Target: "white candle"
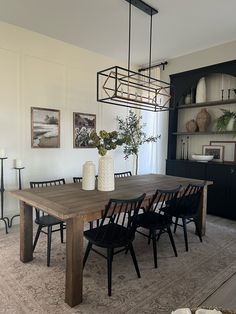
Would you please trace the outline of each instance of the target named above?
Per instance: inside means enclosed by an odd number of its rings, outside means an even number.
[[[22,161],[17,159],[16,158],[15,164],[15,168],[22,168]]]
[[[221,90],[224,90],[224,75],[222,73],[221,80]]]
[[[3,149],[4,148],[0,149],[0,158],[5,158],[6,156],[5,150]]]

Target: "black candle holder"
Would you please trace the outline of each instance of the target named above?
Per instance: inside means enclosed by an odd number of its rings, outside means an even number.
[[[19,190],[22,190],[21,175],[21,170],[22,170],[26,167],[19,167],[19,168],[17,167],[12,168],[15,169],[18,171],[18,186]],[[9,224],[9,228],[13,226],[12,225],[13,219],[20,216],[21,215],[17,214],[13,216],[10,220]]]
[[[4,190],[5,192],[4,183],[4,175],[3,168],[4,160],[8,159],[6,158],[8,157],[2,157],[0,158],[1,162],[1,183],[0,187],[1,201],[1,210],[0,221],[3,221],[5,225],[5,229],[7,235],[8,232],[9,220],[9,218],[4,216]]]

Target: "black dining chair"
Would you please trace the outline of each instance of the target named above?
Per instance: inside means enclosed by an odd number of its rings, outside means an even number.
[[[114,177],[116,178],[127,177],[132,176],[132,175],[131,171],[127,171],[125,172],[120,172],[114,173]]]
[[[183,227],[184,233],[185,245],[186,251],[188,251],[188,247],[187,224],[193,222],[194,222],[196,228],[196,232],[200,240],[201,243],[203,241],[202,240],[199,221],[200,217],[200,204],[204,186],[204,182],[203,184],[189,184],[185,190],[182,196],[178,199],[177,206],[176,206],[174,211],[173,212],[173,217],[175,217],[174,228],[174,233],[176,232],[177,226],[179,226]],[[182,219],[182,224],[178,224],[178,219]]]
[[[148,244],[152,239],[153,249],[154,265],[157,269],[157,243],[162,233],[168,233],[173,250],[176,257],[177,257],[177,252],[171,229],[172,221],[172,213],[175,209],[177,199],[181,186],[171,190],[165,190],[157,189],[155,193],[152,197],[149,205],[145,208],[143,213],[138,215],[137,220],[137,232],[147,237],[148,237]],[[149,231],[148,234],[142,232],[139,228],[147,229]]]
[[[132,243],[135,237],[136,223],[138,212],[145,197],[145,193],[138,198],[125,200],[110,199],[104,210],[102,218],[98,227],[85,231],[84,235],[88,242],[88,243],[84,257],[83,264],[85,266],[88,257],[91,250],[97,253],[106,259],[107,259],[108,279],[108,295],[111,296],[112,287],[112,268],[113,256],[128,249],[131,254],[137,275],[140,279],[140,273],[138,265]],[[97,251],[93,246],[95,246],[106,249],[108,255],[105,255]]]
[[[41,232],[47,234],[47,265],[49,268],[50,264],[51,246],[52,234],[53,232],[60,231],[61,243],[63,243],[63,231],[65,228],[64,222],[54,217],[44,213],[44,212],[36,208],[35,207],[36,217],[35,222],[38,226],[38,227],[34,241],[33,246],[33,251],[34,251],[38,241]],[[31,181],[30,183],[30,187],[33,188],[39,188],[53,186],[65,184],[65,179],[63,179],[65,178],[47,181]],[[58,226],[59,224],[59,228],[53,230],[53,226]],[[47,229],[46,231],[43,229]]]

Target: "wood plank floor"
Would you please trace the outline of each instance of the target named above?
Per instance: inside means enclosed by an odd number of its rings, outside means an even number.
[[[221,308],[226,308],[232,310],[236,310],[236,273],[222,285],[210,296],[203,302],[202,306],[210,307],[213,306]]]

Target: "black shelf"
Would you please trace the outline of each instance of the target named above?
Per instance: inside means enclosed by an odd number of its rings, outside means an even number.
[[[208,131],[204,132],[173,132],[172,134],[177,136],[198,135],[198,136],[201,135],[221,135],[223,134],[236,135],[235,131],[219,131],[221,132],[213,131]]]
[[[236,105],[236,99],[229,99],[227,100],[210,101],[202,103],[194,103],[182,105],[177,106],[176,109],[180,110],[183,109],[194,108],[214,106],[223,105],[233,104],[235,103]]]

